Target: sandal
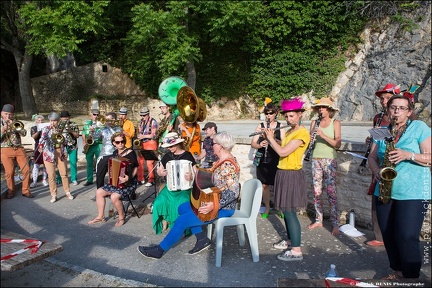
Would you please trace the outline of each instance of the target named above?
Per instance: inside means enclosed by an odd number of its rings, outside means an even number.
[[[115,224],[114,226],[117,227],[124,225],[125,221],[124,217],[123,219],[118,219],[118,220]]]
[[[104,223],[106,222],[105,218],[99,219],[100,218],[95,218],[87,223],[90,225],[100,223]]]

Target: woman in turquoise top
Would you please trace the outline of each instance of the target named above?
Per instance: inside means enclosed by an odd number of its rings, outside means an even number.
[[[321,196],[324,188],[330,205],[330,218],[332,222],[332,234],[335,235],[339,234],[339,215],[337,199],[336,182],[337,163],[336,156],[336,149],[341,146],[341,125],[339,120],[333,119],[338,109],[333,106],[333,101],[329,98],[321,98],[313,108],[315,112],[319,115],[320,119],[319,123],[315,120],[311,122],[310,131],[311,135],[315,134],[316,140],[312,156],[312,175],[314,190],[314,204],[316,215],[315,222],[309,225],[308,228],[312,229],[323,226],[323,202]]]
[[[412,121],[408,119],[413,112],[414,105],[408,97],[398,94],[391,97],[387,104],[387,109],[390,119],[394,119],[389,127],[392,132],[395,149],[388,153],[388,160],[394,164],[397,175],[392,184],[390,202],[386,204],[380,200],[379,184],[375,186],[374,196],[377,203],[377,216],[391,268],[396,272],[386,279],[407,278],[419,278],[422,260],[422,255],[419,238],[423,221],[431,198],[431,174],[430,170],[431,156],[431,129],[424,122],[417,120]],[[374,140],[368,159],[369,166],[376,180],[380,182],[380,172],[386,149],[386,140]]]

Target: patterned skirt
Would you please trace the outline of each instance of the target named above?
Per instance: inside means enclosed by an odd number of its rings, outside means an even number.
[[[275,208],[281,211],[297,211],[302,208],[306,208],[307,204],[307,190],[305,173],[302,169],[298,170],[282,170],[278,169],[276,173],[274,187],[274,202]]]
[[[125,198],[126,196],[130,196],[136,189],[138,186],[138,181],[136,177],[134,178],[133,178],[129,186],[125,188],[118,188],[109,184],[105,184],[105,185],[101,187],[104,190],[111,193],[115,193],[120,194],[122,198]]]

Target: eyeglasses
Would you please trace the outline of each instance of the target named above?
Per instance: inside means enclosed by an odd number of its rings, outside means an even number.
[[[93,114],[93,116],[99,116],[99,114]]]
[[[271,115],[275,114],[275,112],[266,112],[265,115]]]
[[[218,143],[213,143],[212,146],[217,145],[221,145]]]
[[[391,110],[396,111],[398,110],[405,111],[409,110],[409,108],[404,106],[398,106],[392,105],[388,108]]]
[[[126,140],[121,140],[123,141],[112,141],[116,144],[121,144],[119,143],[125,144],[126,142]]]

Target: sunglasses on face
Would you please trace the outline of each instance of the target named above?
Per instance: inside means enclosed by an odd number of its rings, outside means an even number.
[[[126,142],[126,140],[123,140],[119,141],[112,141],[116,144],[121,144],[119,143],[125,144]]]
[[[99,116],[99,114],[91,114],[94,116]]]
[[[265,115],[271,115],[275,114],[275,112],[266,112]]]

